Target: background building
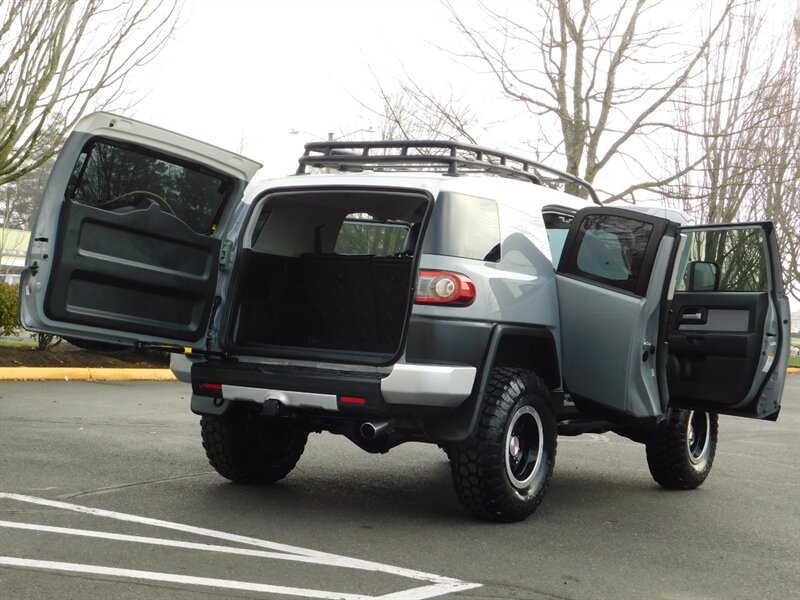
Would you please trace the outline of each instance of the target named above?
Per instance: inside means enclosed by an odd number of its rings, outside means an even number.
[[[30,232],[17,229],[9,229],[0,227],[0,281],[12,284],[18,284],[20,279],[20,274],[25,265],[25,258],[29,242]]]

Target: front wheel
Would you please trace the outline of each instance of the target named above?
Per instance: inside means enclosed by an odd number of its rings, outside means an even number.
[[[224,415],[206,415],[201,418],[202,442],[210,464],[220,475],[236,483],[253,484],[273,483],[285,477],[295,466],[304,450],[309,432],[288,419],[263,417],[255,411],[243,406],[234,405]]]
[[[492,521],[509,522],[521,521],[533,513],[544,498],[554,467],[556,451],[556,424],[550,404],[548,388],[538,376],[520,369],[498,368],[493,370],[487,390],[487,398],[475,437],[469,441],[449,449],[452,475],[457,494],[462,505],[479,518]]]
[[[653,479],[663,487],[670,489],[695,489],[705,481],[712,467],[716,451],[718,436],[718,416],[714,413],[710,413],[685,409],[672,409],[667,422],[646,441],[646,452],[648,465]]]

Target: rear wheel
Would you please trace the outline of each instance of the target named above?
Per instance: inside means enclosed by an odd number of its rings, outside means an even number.
[[[663,487],[671,489],[693,489],[699,487],[706,479],[712,467],[716,451],[718,436],[718,415],[712,413],[683,409],[673,409],[666,423],[647,440],[646,445],[647,462],[652,476]]]
[[[549,399],[549,390],[539,376],[520,369],[498,368],[493,371],[487,390],[487,399],[475,437],[466,443],[449,449],[452,476],[460,502],[471,512],[482,519],[505,522],[520,521],[532,514],[544,498],[554,466],[556,450],[556,426]]]
[[[234,405],[224,415],[206,415],[201,418],[202,443],[210,463],[219,474],[235,483],[254,484],[272,483],[283,478],[294,468],[303,452],[309,432],[288,419],[262,417],[257,411]]]

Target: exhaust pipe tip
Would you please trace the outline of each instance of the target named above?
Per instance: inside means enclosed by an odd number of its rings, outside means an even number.
[[[368,440],[372,440],[379,436],[384,435],[388,432],[390,425],[388,421],[382,421],[377,423],[365,422],[360,426],[360,433],[362,437]]]

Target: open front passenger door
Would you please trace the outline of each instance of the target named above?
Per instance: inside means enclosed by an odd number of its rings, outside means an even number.
[[[681,228],[686,237],[685,252],[680,263],[670,310],[667,333],[668,348],[667,377],[671,405],[766,419],[777,419],[786,372],[790,331],[790,313],[788,300],[783,290],[780,262],[772,223],[713,225]]]
[[[578,212],[572,223],[557,272],[562,349],[563,385],[581,409],[604,416],[659,417],[670,407],[682,407],[764,419],[777,419],[788,357],[789,306],[782,288],[780,261],[771,223],[759,223],[688,227],[630,210],[589,208]]]
[[[20,315],[25,329],[123,344],[145,343],[190,345],[204,338],[214,302],[222,236],[248,182],[261,165],[221,149],[143,123],[105,113],[94,113],[81,120],[63,147],[52,170],[31,236],[27,267],[21,279]]]

